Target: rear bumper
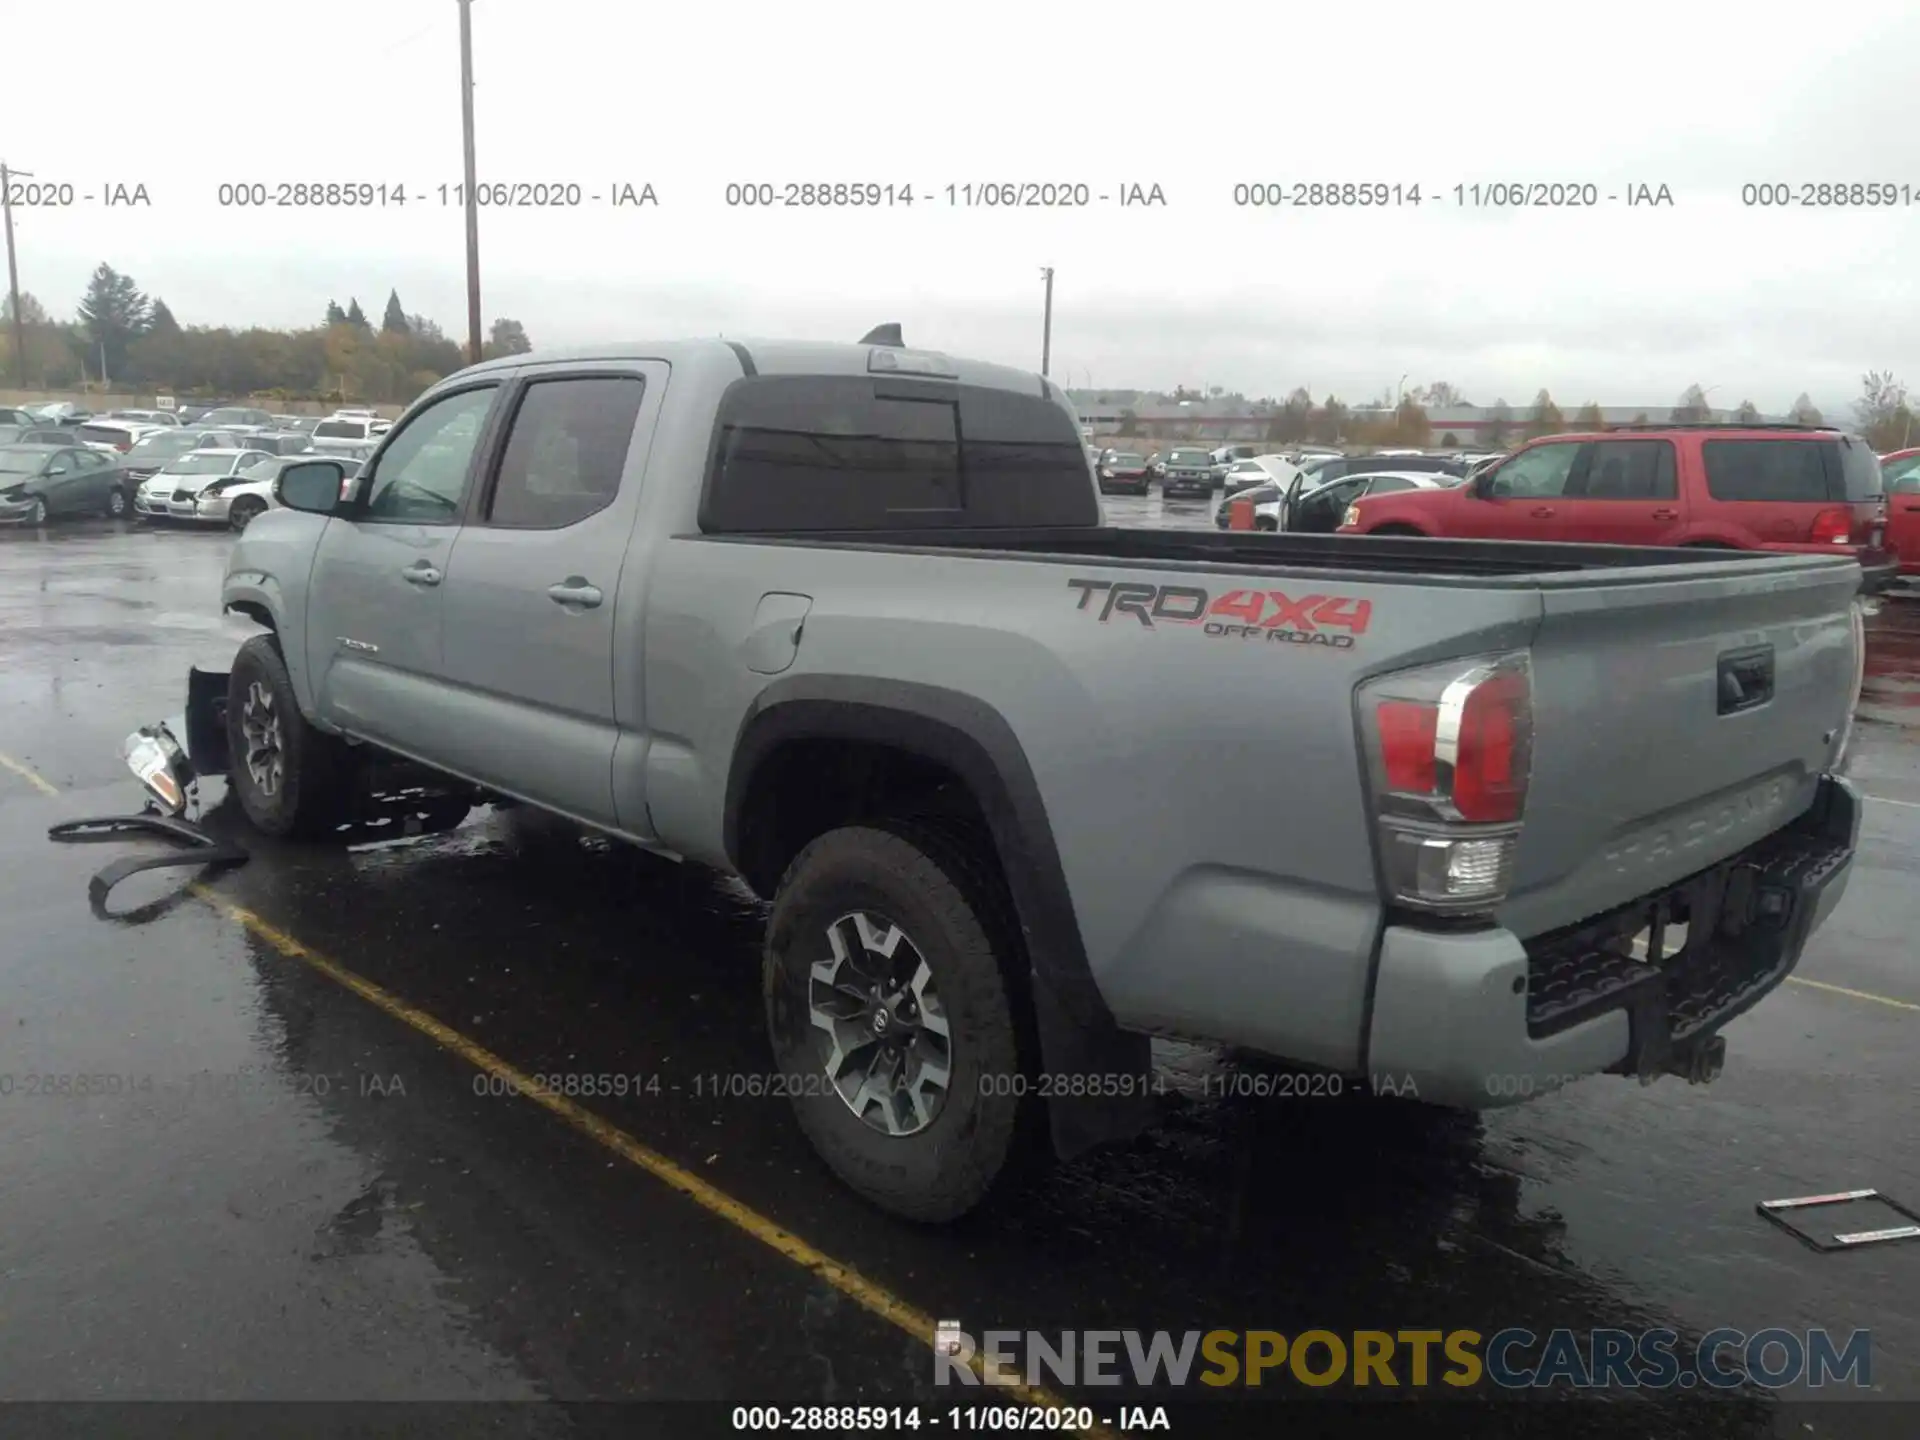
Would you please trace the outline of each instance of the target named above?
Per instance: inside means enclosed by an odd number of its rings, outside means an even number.
[[[1379,959],[1366,1068],[1402,1088],[1410,1078],[1421,1100],[1478,1109],[1516,1103],[1596,1072],[1653,1077],[1687,1072],[1722,1027],[1780,985],[1795,968],[1808,938],[1839,904],[1850,878],[1862,808],[1857,791],[1844,778],[1826,777],[1811,808],[1793,823],[1728,860],[1665,890],[1564,930],[1523,941],[1504,929],[1455,934],[1396,925],[1386,931]],[[1650,926],[1665,933],[1664,954],[1682,934],[1685,942],[1658,965],[1636,957],[1630,938]]]

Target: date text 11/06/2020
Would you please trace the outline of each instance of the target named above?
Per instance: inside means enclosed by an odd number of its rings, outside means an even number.
[[[219,184],[214,199],[222,209],[403,209],[410,204],[438,208],[465,207],[468,191],[462,183],[445,183],[422,187],[403,183],[344,180],[301,180],[293,181],[238,181]],[[593,206],[608,208],[658,208],[661,201],[654,185],[647,181],[613,179],[589,184],[569,180],[477,183],[471,193],[477,207],[493,209],[577,209]]]

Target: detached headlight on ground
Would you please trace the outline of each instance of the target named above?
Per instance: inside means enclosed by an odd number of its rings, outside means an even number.
[[[192,766],[184,750],[165,725],[142,727],[123,742],[123,754],[133,772],[166,814],[178,817],[186,810],[187,790],[193,779]]]

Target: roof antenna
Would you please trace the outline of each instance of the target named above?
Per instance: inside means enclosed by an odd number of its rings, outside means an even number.
[[[883,346],[899,348],[905,348],[901,325],[896,322],[877,326],[866,334],[859,343],[865,345]]]

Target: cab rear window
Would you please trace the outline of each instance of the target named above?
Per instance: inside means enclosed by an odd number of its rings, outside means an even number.
[[[721,402],[700,514],[701,528],[708,533],[1098,525],[1101,515],[1078,426],[1067,409],[1037,395],[905,377],[825,376],[760,376],[737,381]]]

